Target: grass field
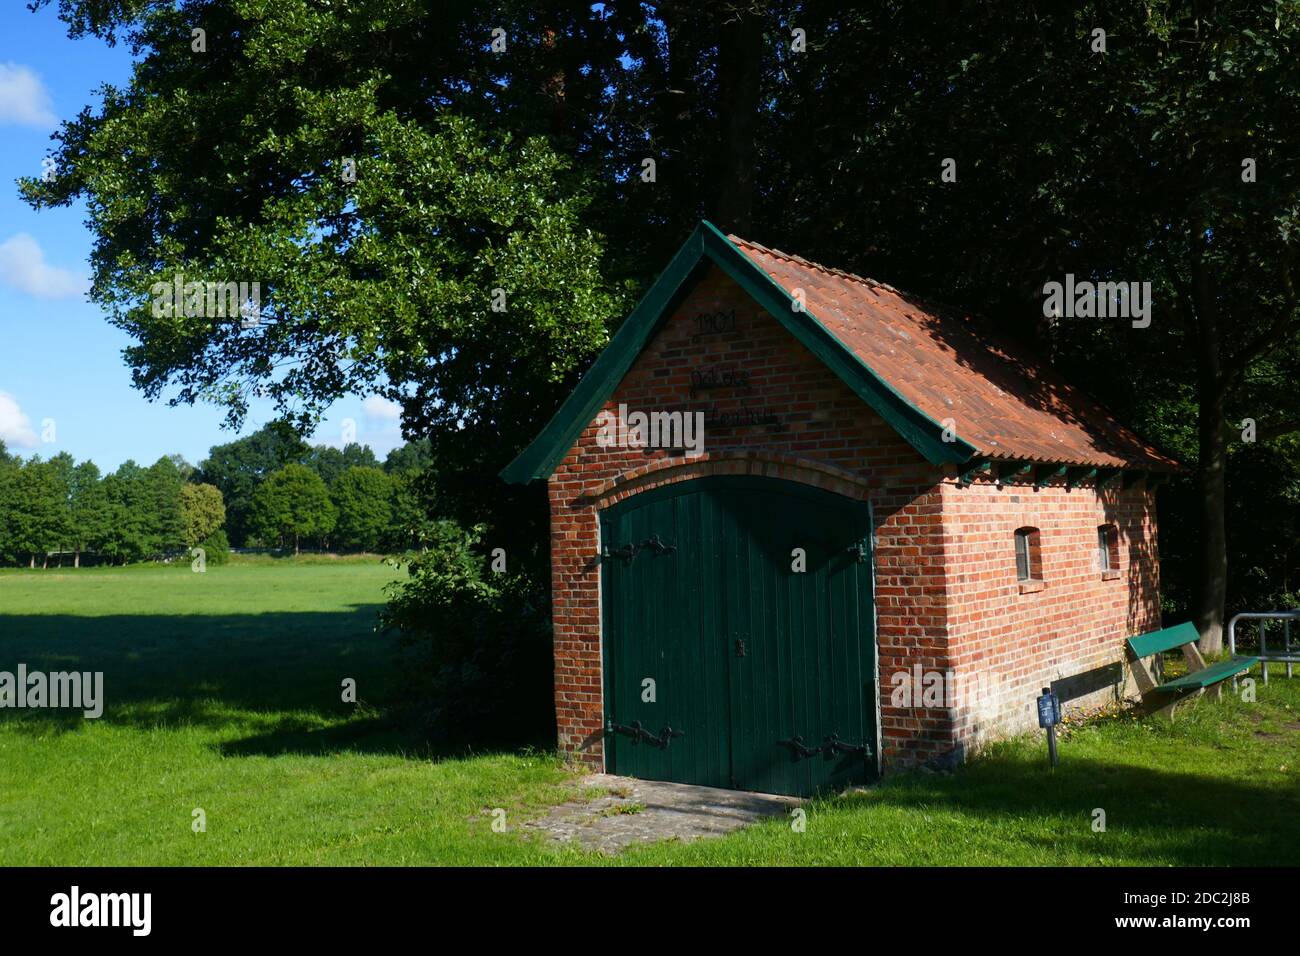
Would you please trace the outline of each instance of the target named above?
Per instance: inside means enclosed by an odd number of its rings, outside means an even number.
[[[1093,865],[1300,864],[1300,678],[1258,685],[1259,702],[1201,703],[1172,725],[1157,720],[1102,719],[1067,732],[1060,769],[1047,771],[1041,740],[1002,744],[954,774],[902,774],[865,793],[811,803],[805,833],[779,819],[715,841],[646,846],[609,861],[520,834],[517,823],[571,793],[574,780],[553,755],[520,753],[435,757],[391,712],[397,689],[393,639],[372,632],[384,585],[395,573],[377,561],[265,560],[207,569],[139,568],[0,573],[0,669],[103,670],[107,703],[102,719],[88,721],[67,712],[0,710],[0,865],[405,864],[1056,864]],[[343,678],[357,680],[359,705],[341,702]],[[488,810],[506,809],[507,833],[492,832]],[[206,833],[191,830],[196,807],[206,814]],[[1096,809],[1106,812],[1106,832],[1092,828]]]

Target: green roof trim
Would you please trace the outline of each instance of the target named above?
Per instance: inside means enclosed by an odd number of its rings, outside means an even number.
[[[965,463],[975,455],[976,448],[958,437],[945,442],[941,425],[913,405],[830,332],[810,311],[794,309],[794,298],[712,224],[702,220],[638,304],[581,381],[534,440],[500,474],[510,483],[523,483],[549,477],[585,428],[596,416],[649,340],[671,313],[709,263],[716,264],[932,464]]]

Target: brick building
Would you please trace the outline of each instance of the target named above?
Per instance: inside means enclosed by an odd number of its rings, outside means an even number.
[[[880,284],[726,235],[702,222],[545,429],[502,474],[508,481],[549,481],[556,705],[561,749],[610,772],[755,790],[807,794],[922,761],[958,759],[986,741],[1035,726],[1034,697],[1049,684],[1074,708],[1111,699],[1123,688],[1123,639],[1160,626],[1154,484],[1177,466],[1017,347],[989,340],[971,321]]]

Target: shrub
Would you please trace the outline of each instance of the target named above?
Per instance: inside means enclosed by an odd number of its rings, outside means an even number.
[[[431,731],[446,742],[500,745],[551,744],[554,731],[550,626],[544,592],[524,574],[492,571],[481,541],[482,525],[467,529],[447,520],[433,524],[431,544],[425,551],[403,557],[409,578],[388,587],[389,604],[382,616],[382,627],[399,630],[413,697],[427,717]]]
[[[205,552],[205,559],[208,565],[224,565],[228,563],[230,558],[230,548],[227,534],[223,528],[218,528],[206,537],[199,545]]]

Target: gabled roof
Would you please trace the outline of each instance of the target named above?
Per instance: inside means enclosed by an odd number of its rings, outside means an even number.
[[[881,283],[822,266],[730,236],[745,255],[781,286],[805,290],[809,308],[845,347],[887,381],[924,414],[936,420],[953,419],[957,432],[985,458],[1117,468],[1171,470],[1179,465],[1144,442],[1090,398],[1073,387],[1024,348],[993,338],[963,316],[922,302]]]
[[[711,262],[722,269],[930,462],[962,464],[982,458],[1109,468],[1172,470],[1177,466],[1024,351],[981,334],[967,319],[912,299],[886,285],[812,263],[721,232],[707,222],[700,223],[546,427],[501,474],[508,481],[521,482],[548,477],[604,405],[643,348]],[[944,420],[955,424],[956,441],[944,441]],[[806,307],[793,307],[799,289]]]

